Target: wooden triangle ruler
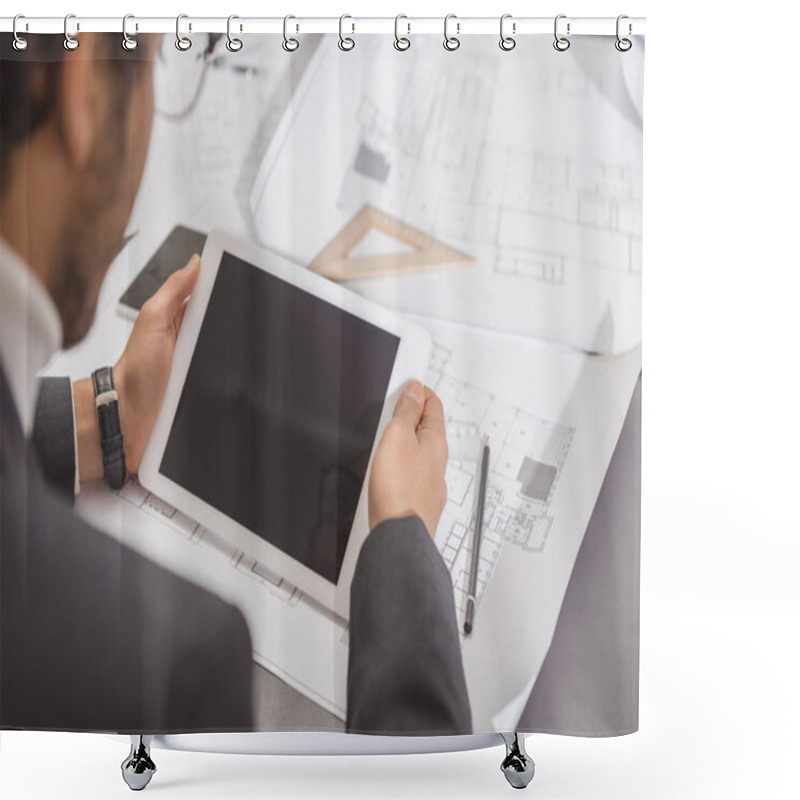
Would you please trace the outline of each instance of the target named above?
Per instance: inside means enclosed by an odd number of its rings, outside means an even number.
[[[339,281],[474,264],[475,259],[447,245],[431,236],[368,204],[363,206],[347,224],[322,250],[309,265],[310,269],[334,281]],[[350,256],[351,252],[371,230],[376,230],[412,248],[410,252]]]

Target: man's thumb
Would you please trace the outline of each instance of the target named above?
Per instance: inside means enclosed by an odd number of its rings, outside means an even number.
[[[393,415],[393,419],[398,419],[407,424],[415,431],[421,421],[425,399],[423,384],[415,380],[407,384],[396,404]]]
[[[169,322],[173,319],[186,298],[190,295],[195,285],[199,271],[200,257],[195,253],[186,265],[172,274],[157,293],[161,302],[160,307]]]

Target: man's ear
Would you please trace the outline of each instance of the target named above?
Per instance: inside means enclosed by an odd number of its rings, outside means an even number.
[[[98,60],[97,48],[101,43],[97,35],[90,33],[79,36],[80,45],[77,50],[64,54],[61,64],[62,76],[59,101],[60,131],[66,157],[71,166],[79,170],[86,166],[91,154],[91,149],[101,132],[94,129],[104,120],[103,109],[105,98],[100,97],[101,84],[98,71],[104,62]]]

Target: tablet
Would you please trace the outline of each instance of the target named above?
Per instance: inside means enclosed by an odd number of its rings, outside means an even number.
[[[349,592],[358,552],[368,533],[367,490],[372,454],[405,383],[425,375],[431,346],[428,331],[343,287],[260,248],[217,230],[210,233],[202,253],[202,266],[179,333],[164,399],[139,469],[141,484],[343,618],[349,620]]]

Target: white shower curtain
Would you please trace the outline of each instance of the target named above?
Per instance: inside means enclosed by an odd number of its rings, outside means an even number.
[[[495,35],[471,35],[450,51],[436,35],[411,35],[405,50],[386,35],[349,33],[352,49],[335,34],[290,36],[288,50],[276,36],[189,33],[183,50],[172,35],[140,34],[136,49],[122,49],[119,34],[79,34],[71,52],[59,35],[31,35],[24,51],[2,37],[2,272],[3,459],[1,728],[175,732],[238,730],[445,734],[517,730],[600,736],[630,733],[638,728],[643,36],[627,51],[611,36],[580,36],[561,52],[546,35],[521,36],[505,51]],[[86,378],[102,366],[113,366],[127,470],[116,487],[108,465],[90,477],[81,437],[80,394],[87,391],[92,415],[101,396]],[[202,262],[162,379],[141,342],[165,286],[196,252]],[[375,463],[410,378],[422,382],[421,410],[409,429],[418,447],[441,412],[441,464],[431,466],[411,448],[385,466]],[[37,365],[29,359],[40,344],[30,310],[44,287],[57,313],[60,337]],[[148,410],[140,462],[131,455],[141,392],[165,397]],[[19,400],[15,363],[43,376],[27,401]],[[65,101],[87,105],[87,142]],[[382,507],[376,498],[413,482],[415,492]],[[31,405],[29,430],[20,408]]]

